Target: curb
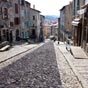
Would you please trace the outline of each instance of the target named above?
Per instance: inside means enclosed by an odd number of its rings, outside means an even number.
[[[62,52],[60,48],[58,48],[66,60],[72,70],[80,84],[81,84],[82,88],[88,88],[88,83],[87,85],[86,81],[83,80],[83,78],[78,72],[71,61],[68,59],[67,59],[66,55]],[[73,58],[74,58],[74,57],[73,56]]]

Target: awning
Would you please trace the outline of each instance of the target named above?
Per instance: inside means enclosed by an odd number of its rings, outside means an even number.
[[[80,24],[81,18],[75,18],[72,22],[73,27],[74,26],[78,26],[79,22]]]
[[[75,18],[74,21],[78,22],[78,20],[79,22],[81,18]]]
[[[86,11],[86,9],[80,9],[82,10],[78,10],[77,13],[80,15],[84,14]]]
[[[81,24],[81,19],[83,18],[80,17],[75,18],[72,22],[73,27],[74,26],[78,26],[79,24],[80,22]]]
[[[72,21],[72,25],[75,26],[79,26],[77,25],[81,22]]]
[[[83,9],[87,7],[88,7],[88,4],[86,4],[81,7]]]

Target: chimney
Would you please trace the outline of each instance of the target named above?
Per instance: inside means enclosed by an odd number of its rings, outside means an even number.
[[[33,9],[35,9],[35,5],[33,5]]]

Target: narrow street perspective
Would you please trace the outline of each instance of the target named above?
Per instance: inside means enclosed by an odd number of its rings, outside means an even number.
[[[88,88],[88,0],[0,0],[0,88]]]
[[[0,70],[0,88],[82,88],[81,85],[77,79],[75,75],[70,67],[64,57],[59,50],[55,50],[53,42],[48,42],[42,46],[39,46],[41,47],[37,49],[30,53],[29,53],[26,55],[20,58],[20,59],[4,68]],[[58,55],[58,58],[56,58],[56,56],[55,51]]]

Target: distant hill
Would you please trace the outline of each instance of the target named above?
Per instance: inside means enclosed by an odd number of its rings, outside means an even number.
[[[58,18],[57,20],[58,16],[52,15],[45,15],[45,20],[48,21],[53,21],[57,22],[58,20]]]

